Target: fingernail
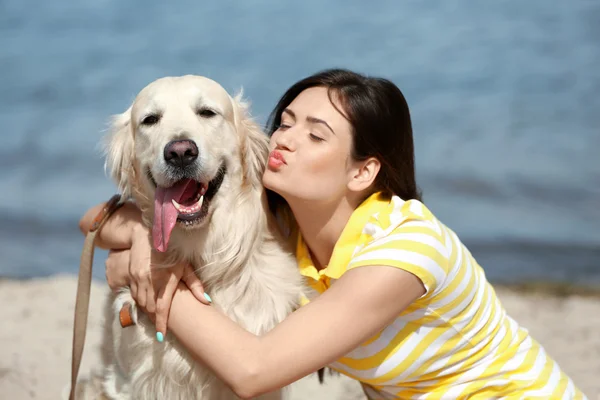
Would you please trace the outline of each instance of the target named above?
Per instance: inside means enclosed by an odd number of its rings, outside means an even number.
[[[161,332],[156,332],[156,337],[157,341],[162,343],[164,339],[163,333]]]
[[[203,293],[206,300],[210,303],[212,303],[212,300],[210,296],[205,292]]]

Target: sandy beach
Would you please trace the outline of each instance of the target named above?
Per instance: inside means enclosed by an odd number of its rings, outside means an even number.
[[[24,281],[0,280],[0,399],[60,399],[69,380],[73,309],[76,286],[76,276],[58,276],[50,278]],[[600,399],[600,297],[573,295],[554,295],[520,291],[504,288],[496,288],[501,300],[512,317],[529,330],[591,400]],[[357,383],[343,377],[328,376],[326,385],[319,385],[316,376],[310,376],[293,385],[292,400],[308,399],[339,399],[350,400],[365,399]],[[99,360],[98,349],[100,340],[101,309],[106,289],[102,283],[93,283],[86,349],[80,375],[85,376]]]

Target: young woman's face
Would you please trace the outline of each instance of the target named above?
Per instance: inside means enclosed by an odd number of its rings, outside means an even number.
[[[326,87],[314,87],[302,91],[282,113],[280,127],[273,133],[270,143],[271,151],[263,178],[265,187],[279,194],[287,200],[334,201],[344,196],[353,171],[353,163],[350,156],[352,143],[351,126],[347,119],[331,104]],[[343,110],[335,95],[331,97],[338,109]]]

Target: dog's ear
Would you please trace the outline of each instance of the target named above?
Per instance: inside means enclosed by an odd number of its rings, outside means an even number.
[[[235,117],[235,124],[241,138],[241,156],[244,180],[244,184],[249,184],[254,187],[258,187],[262,188],[262,177],[266,164],[269,151],[269,140],[267,136],[256,122],[251,117],[249,111],[249,103],[243,99],[243,92],[241,91],[233,98],[233,102]]]
[[[105,156],[105,172],[110,175],[117,185],[120,193],[124,199],[130,197],[131,193],[131,187],[130,183],[133,178],[133,157],[134,137],[131,119],[131,114],[132,106],[128,110],[121,114],[116,115],[112,118],[108,132],[104,139],[103,148]]]

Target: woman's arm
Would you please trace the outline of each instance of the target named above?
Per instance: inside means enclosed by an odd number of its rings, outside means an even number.
[[[99,248],[118,250],[131,248],[134,234],[139,229],[145,229],[142,220],[141,212],[133,202],[126,202],[123,206],[116,211],[105,223],[96,236],[95,243]],[[80,220],[79,227],[82,233],[86,235],[90,228],[95,217],[105,205],[107,203],[102,203],[89,209]]]
[[[192,355],[207,365],[242,398],[251,398],[285,386],[333,362],[357,347],[392,321],[408,306],[426,292],[423,284],[415,275],[397,268],[382,266],[370,266],[353,269],[347,272],[329,289],[309,304],[295,312],[264,336],[259,337],[248,332],[214,308],[201,305],[181,283],[173,301],[168,322],[169,328]]]

